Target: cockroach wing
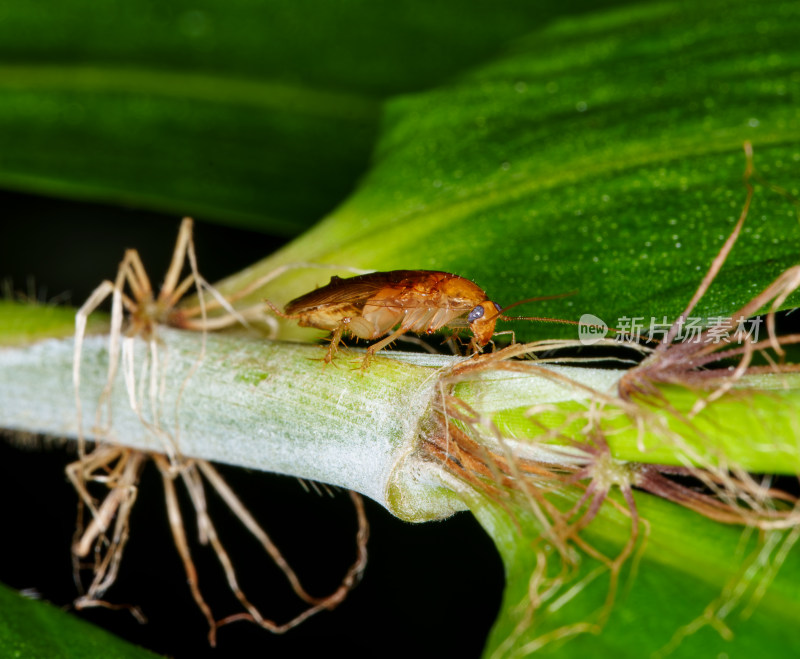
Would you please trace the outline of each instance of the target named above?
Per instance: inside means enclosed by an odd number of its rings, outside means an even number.
[[[404,283],[418,277],[421,271],[400,270],[387,272],[376,272],[345,279],[333,276],[329,284],[301,296],[289,302],[284,309],[286,314],[300,314],[312,311],[324,307],[346,304],[357,306],[363,305],[379,291],[388,287],[399,287],[401,292],[409,286]]]

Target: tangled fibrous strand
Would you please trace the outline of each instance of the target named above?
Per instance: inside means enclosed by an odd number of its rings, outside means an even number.
[[[182,456],[179,445],[178,407],[182,391],[204,359],[206,332],[238,324],[261,323],[274,330],[275,321],[266,313],[264,304],[236,310],[232,304],[293,267],[318,267],[308,263],[282,266],[226,298],[203,279],[198,270],[192,235],[192,219],[183,219],[173,256],[159,294],[155,295],[138,252],[127,250],[114,282],[104,281],[77,312],[73,372],[78,418],[79,459],[67,467],[67,474],[79,495],[78,520],[72,549],[75,580],[81,594],[75,602],[76,608],[96,607],[127,608],[141,621],[145,620],[136,606],[110,604],[103,598],[118,576],[124,549],[130,534],[130,517],[143,467],[150,458],[157,466],[164,486],[166,506],[173,540],[183,563],[192,596],[209,624],[209,642],[214,646],[218,626],[237,620],[248,620],[276,633],[285,632],[319,611],[336,607],[358,582],[366,565],[368,525],[360,495],[350,492],[358,522],[356,559],[335,591],[321,598],[308,593],[280,551],[212,465],[206,461]],[[88,317],[110,295],[112,299],[108,376],[97,407],[94,435],[102,439],[111,427],[111,396],[121,361],[129,402],[144,427],[159,440],[164,452],[147,452],[99,441],[90,452],[86,451],[80,394],[81,355]],[[204,480],[212,487],[283,572],[294,591],[309,607],[288,622],[278,623],[267,618],[248,600],[238,583],[233,564],[218,535],[207,509]],[[178,478],[183,482],[196,514],[200,544],[210,544],[222,567],[230,588],[246,611],[217,621],[201,593],[174,484]],[[161,325],[204,332],[200,353],[188,372],[176,400],[174,429],[168,430],[161,421],[160,401],[167,369],[159,355],[157,329]],[[137,382],[134,365],[134,339],[147,341],[148,351]],[[193,306],[179,306],[180,300],[194,287],[198,302]],[[80,575],[85,566],[92,572],[92,580],[85,589]],[[142,404],[140,392],[148,390],[149,414]],[[84,506],[92,513],[88,523],[84,522]],[[191,273],[180,278],[188,259]],[[97,500],[89,489],[101,490]],[[86,566],[82,562],[91,555],[91,562]]]
[[[641,524],[632,494],[635,475],[625,464],[614,462],[600,438],[591,443],[547,447],[539,452],[542,458],[531,457],[513,441],[505,438],[488,415],[482,415],[464,400],[452,395],[445,395],[441,402],[441,431],[429,436],[424,448],[430,458],[443,465],[447,471],[504,510],[522,534],[521,514],[532,515],[541,533],[531,549],[538,558],[528,584],[528,604],[513,632],[496,652],[503,657],[503,648],[510,648],[519,637],[535,627],[537,614],[560,599],[572,597],[605,573],[609,580],[604,603],[592,618],[547,631],[524,645],[526,654],[546,644],[578,634],[599,632],[609,616],[616,598],[623,568],[639,546]],[[627,541],[616,556],[608,557],[588,540],[583,532],[606,501],[630,520],[630,532]],[[586,575],[579,576],[580,552],[597,561],[598,567]],[[528,369],[541,367],[527,362],[508,361],[514,372],[520,365]],[[622,492],[622,502],[606,497],[614,485]],[[554,548],[559,560],[558,569],[552,570],[554,556],[547,546]],[[503,368],[488,357],[483,363]],[[474,363],[468,368],[475,375]]]
[[[459,362],[445,371],[440,377],[440,430],[427,440],[425,451],[449,472],[503,509],[521,530],[521,523],[514,518],[522,511],[533,516],[541,530],[540,540],[554,547],[561,559],[561,569],[555,577],[539,564],[547,558],[542,552],[530,579],[529,607],[512,636],[520,637],[532,625],[537,611],[570,584],[569,593],[585,586],[569,581],[574,575],[572,546],[600,562],[607,569],[610,580],[605,603],[595,618],[550,631],[525,644],[525,652],[532,652],[546,643],[580,633],[597,632],[605,622],[613,606],[623,565],[634,556],[633,570],[646,545],[649,524],[639,516],[634,494],[637,490],[664,498],[719,522],[757,530],[763,534],[800,529],[800,505],[796,497],[754,477],[743,470],[698,454],[666,421],[663,412],[671,409],[666,403],[659,411],[639,404],[637,400],[594,389],[549,366],[566,361],[572,364],[594,361],[592,357],[552,357],[552,348],[572,347],[577,342],[551,341],[514,345]],[[501,373],[541,377],[573,391],[584,403],[567,412],[555,404],[540,404],[529,409],[526,416],[540,431],[533,442],[514,439],[500,431],[491,413],[484,413],[454,394],[457,384],[495,378]],[[641,432],[649,431],[682,450],[687,466],[630,463],[613,457],[606,433],[618,420],[633,419]],[[606,503],[630,519],[630,535],[617,556],[606,557],[587,541],[584,533]],[[768,291],[777,308],[794,285],[796,269],[790,269]],[[710,406],[728,391],[716,389],[720,394],[702,400]],[[570,490],[574,492],[571,506],[558,505]],[[757,309],[767,297],[763,296],[745,308]],[[647,354],[653,349],[631,344],[631,348]],[[479,401],[481,396],[472,386],[465,386]],[[617,488],[622,499],[608,495]],[[554,427],[551,412],[561,419]],[[638,542],[644,528],[644,542]],[[767,571],[778,569],[773,563]]]
[[[800,266],[791,267],[785,271],[761,292],[731,315],[704,329],[689,341],[676,341],[692,311],[711,286],[733,248],[748,214],[754,192],[751,180],[754,176],[752,145],[748,141],[744,146],[746,157],[746,166],[743,179],[747,190],[745,202],[738,220],[685,309],[670,327],[663,340],[642,363],[627,372],[619,381],[618,389],[619,397],[628,402],[635,397],[664,402],[658,388],[658,384],[673,384],[711,392],[697,400],[688,417],[693,417],[709,404],[731,390],[745,374],[800,372],[800,365],[786,364],[784,346],[800,342],[800,333],[778,337],[775,328],[775,313],[800,285]],[[766,325],[768,338],[760,341],[753,339],[754,330],[745,328],[745,321],[766,308]],[[735,367],[727,369],[712,369],[708,367],[723,360],[735,358],[739,360]],[[752,367],[753,356],[759,351],[768,365]],[[738,347],[730,347],[735,342]]]

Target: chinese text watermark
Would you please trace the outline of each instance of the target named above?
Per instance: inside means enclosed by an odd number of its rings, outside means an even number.
[[[617,319],[615,326],[610,329],[602,319],[591,314],[583,314],[579,320],[578,334],[580,342],[585,345],[592,345],[604,339],[610,331],[614,334],[613,340],[617,342],[662,342],[666,340],[673,325],[665,316],[661,318],[631,317],[624,316]],[[673,340],[678,342],[716,344],[742,343],[746,341],[757,342],[763,317],[748,318],[720,317],[703,318],[697,317],[687,317],[679,323]]]

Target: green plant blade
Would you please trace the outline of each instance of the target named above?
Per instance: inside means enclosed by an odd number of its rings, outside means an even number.
[[[582,392],[579,386],[603,393],[615,392],[625,371],[567,366],[544,368],[526,375],[523,371],[499,371],[484,380],[463,382],[455,387],[454,394],[489,421],[504,438],[538,447],[569,446],[586,441],[586,429],[590,419],[595,430],[603,436],[613,456],[620,461],[674,466],[721,467],[733,465],[747,472],[791,476],[800,472],[797,430],[800,419],[800,378],[797,373],[743,376],[728,394],[706,404],[696,413],[691,412],[698,401],[706,401],[713,392],[678,386],[660,386],[657,396],[635,400],[633,404],[638,417],[630,412],[630,405],[620,400],[606,401],[601,413],[591,413],[596,402]],[[556,394],[542,395],[542,371],[562,377],[571,384],[555,388]]]
[[[526,624],[519,624],[530,611],[530,588],[536,569],[536,547],[545,548],[537,526],[529,514],[516,509],[514,520],[493,505],[484,503],[475,510],[479,520],[493,537],[505,562],[507,585],[502,608],[484,653],[488,657],[526,656],[535,649],[538,656],[575,657],[598,656],[641,657],[659,656],[680,657],[717,656],[742,657],[795,655],[800,649],[796,628],[800,612],[800,601],[795,585],[800,574],[800,555],[792,550],[798,534],[776,530],[757,540],[754,533],[706,520],[674,504],[643,493],[636,494],[638,513],[649,527],[642,554],[632,557],[622,568],[618,592],[605,625],[580,630],[574,626],[596,624],[608,597],[609,573],[596,561],[582,554],[575,578],[557,593],[551,595]],[[630,535],[630,519],[606,503],[585,533],[585,538],[613,560]],[[561,629],[560,639],[545,634]],[[598,571],[593,579],[586,579],[593,571]],[[556,558],[551,550],[548,559]]]
[[[578,289],[579,295],[538,305],[533,314],[572,318],[589,311],[615,326],[621,317],[672,318],[682,310],[739,215],[745,197],[743,141],[754,143],[756,170],[794,195],[800,165],[796,5],[779,2],[768,15],[762,7],[740,1],[701,4],[656,3],[564,20],[544,29],[524,22],[495,41],[500,47],[418,87],[336,84],[320,89],[303,76],[265,74],[248,68],[197,68],[181,63],[151,75],[157,53],[123,68],[114,57],[77,65],[70,73],[85,89],[59,88],[60,70],[50,64],[37,69],[38,77],[16,64],[6,69],[9,148],[0,165],[14,187],[102,198],[126,199],[191,212],[196,209],[254,224],[269,216],[272,230],[290,233],[305,222],[344,194],[372,154],[372,166],[356,192],[325,221],[281,253],[225,285],[231,289],[271,271],[277,264],[314,260],[350,267],[443,269],[474,278],[499,302]],[[585,635],[547,650],[594,656],[597,648],[638,657],[664,647],[681,627],[695,620],[737,574],[730,557],[751,557],[756,545],[739,542],[739,533],[646,496],[639,496],[640,513],[653,526],[646,553],[626,592],[619,593],[601,640]],[[704,318],[731,314],[796,259],[797,209],[785,196],[759,186],[742,238],[696,314]],[[707,628],[687,638],[674,653],[752,656],[757,649],[798,651],[791,633],[798,617],[796,552],[791,553],[748,621],[725,619],[734,630],[733,641],[722,643]],[[511,524],[475,509],[503,552],[511,588],[487,652],[532,648],[541,628],[526,624],[516,638],[510,631],[520,621],[533,571],[535,528],[526,521],[521,539],[509,540]],[[604,603],[606,590],[599,578],[545,620],[553,626],[585,622]],[[628,521],[607,508],[586,532],[611,557],[625,539]],[[253,296],[282,302],[328,280],[317,271],[305,271]],[[196,138],[206,136],[226,105],[256,104],[227,114],[231,125],[197,152]],[[555,334],[553,326],[517,326],[520,340]],[[327,166],[295,176],[298,165],[329,158]],[[212,157],[231,173],[220,177],[216,168],[193,170]],[[770,574],[766,568],[747,577],[748,589]],[[266,149],[273,168],[267,176],[257,160]],[[340,165],[344,174],[329,183],[330,161]],[[37,153],[53,142],[49,158],[37,162]],[[357,126],[373,133],[359,141],[353,136]],[[78,142],[91,147],[72,160]],[[174,98],[178,87],[192,92],[188,98]],[[327,114],[314,115],[318,103]]]
[[[372,99],[356,94],[310,89],[272,81],[188,71],[169,72],[110,65],[104,62],[92,65],[54,66],[8,66],[0,68],[0,123],[7,133],[0,161],[0,183],[3,187],[92,200],[122,202],[178,214],[195,214],[290,235],[299,231],[344,195],[365,164],[379,107]],[[314,185],[317,195],[309,195],[304,188]],[[274,180],[275,187],[262,185],[265,178]]]
[[[7,188],[75,198],[131,204],[172,213],[189,214],[288,235],[302,231],[346,196],[366,168],[380,119],[381,100],[390,94],[429,87],[495,52],[504,42],[566,8],[553,1],[535,13],[519,0],[497,3],[425,3],[357,2],[346,5],[317,2],[230,3],[219,0],[181,1],[164,6],[149,0],[103,4],[81,1],[10,5],[0,11],[0,129],[4,137],[0,157],[0,185]]]
[[[76,309],[70,307],[21,303],[8,300],[0,300],[0,346],[5,347],[27,344],[49,338],[60,338],[73,336],[75,331],[75,317]],[[90,332],[105,330],[107,323],[102,319],[101,314],[96,314],[89,318],[87,329]]]
[[[533,296],[579,291],[573,297],[542,302],[513,312],[575,319],[591,312],[615,327],[624,317],[643,317],[646,323],[674,318],[684,308],[739,216],[745,200],[743,142],[752,141],[759,174],[795,195],[800,163],[800,111],[793,98],[798,88],[797,6],[786,2],[767,17],[759,6],[746,2],[654,3],[563,20],[519,40],[497,59],[429,92],[391,99],[371,170],[355,194],[330,217],[259,268],[264,273],[279,263],[311,260],[383,270],[398,268],[442,269],[470,277],[502,304]],[[787,198],[759,185],[741,238],[695,315],[703,319],[732,313],[798,258],[798,210]],[[516,323],[517,338],[529,339],[560,334],[560,327]],[[322,282],[316,272],[296,284],[280,282],[286,298]]]
[[[0,584],[0,610],[4,611],[0,619],[0,654],[6,657],[47,657],[51,659],[65,659],[78,656],[87,657],[107,657],[111,659],[152,659],[158,655],[128,643],[103,630],[64,612],[47,602],[31,600]]]

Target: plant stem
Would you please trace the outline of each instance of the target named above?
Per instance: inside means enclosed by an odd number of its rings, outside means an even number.
[[[422,440],[442,432],[439,397],[445,388],[439,377],[464,358],[393,353],[393,359],[377,356],[366,373],[360,372],[360,354],[341,352],[332,366],[323,366],[321,346],[282,343],[225,334],[207,335],[203,360],[203,335],[160,327],[156,344],[128,338],[135,355],[128,379],[136,381],[130,396],[120,367],[110,396],[111,424],[96,414],[108,374],[107,336],[91,336],[85,340],[81,369],[82,432],[87,439],[114,442],[145,451],[179,451],[182,455],[325,482],[361,492],[379,502],[399,517],[413,522],[441,518],[464,508],[464,484],[457,481],[425,451]],[[600,417],[613,457],[626,461],[686,464],[686,446],[715,462],[718,455],[748,470],[766,473],[796,473],[800,468],[796,440],[798,394],[797,376],[743,378],[737,391],[712,404],[689,424],[643,404],[641,410],[667,418],[662,428],[650,422],[642,432],[621,408],[606,404]],[[621,371],[571,367],[545,367],[561,379],[544,377],[541,365],[530,372],[504,372],[501,368],[457,384],[449,391],[479,410],[525,458],[553,462],[566,455],[550,448],[586,440],[583,411],[593,403],[587,386],[612,397]],[[78,437],[76,402],[72,380],[73,340],[53,339],[26,346],[0,349],[0,427],[72,438]],[[678,409],[690,409],[700,392],[675,387],[665,390],[666,399]],[[157,346],[158,365],[153,379],[151,356]],[[682,436],[683,442],[665,441],[664,432]]]

